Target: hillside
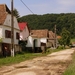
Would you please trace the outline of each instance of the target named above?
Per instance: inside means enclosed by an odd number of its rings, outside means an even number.
[[[63,13],[59,14],[51,14],[37,15],[31,15],[23,16],[18,19],[18,22],[28,22],[28,25],[30,29],[48,29],[54,31],[54,27],[56,23],[57,26],[57,34],[60,35],[62,30],[64,27],[71,33],[71,37],[75,37],[75,13],[68,13],[64,14],[66,13]]]

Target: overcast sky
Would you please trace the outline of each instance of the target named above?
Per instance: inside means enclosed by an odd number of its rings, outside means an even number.
[[[22,0],[28,7],[34,14],[38,14],[39,16],[39,14],[44,15],[42,14],[46,14],[50,13],[48,14],[53,13],[75,13],[75,0]],[[14,0],[14,8],[16,8],[19,12],[20,16],[22,16],[32,14],[24,5],[21,1],[21,0]],[[6,4],[10,10],[11,8],[11,0],[0,0],[0,4]]]

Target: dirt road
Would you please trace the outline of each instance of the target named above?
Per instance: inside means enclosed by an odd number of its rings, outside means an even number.
[[[62,74],[65,70],[71,61],[72,60],[72,56],[75,51],[75,48],[71,48],[73,49],[68,49],[61,51],[50,54],[44,57],[39,57],[41,58],[37,57],[39,58],[35,58],[32,60],[25,61],[15,65],[8,66],[4,66],[0,68],[0,75],[62,75]]]

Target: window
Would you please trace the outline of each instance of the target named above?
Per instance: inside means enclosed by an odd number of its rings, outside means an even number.
[[[5,30],[5,38],[11,38],[11,31],[7,30]]]
[[[19,39],[19,33],[17,31],[16,35],[16,39]]]

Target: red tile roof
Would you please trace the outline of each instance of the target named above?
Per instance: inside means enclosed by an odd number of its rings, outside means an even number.
[[[44,29],[42,30],[31,30],[31,36],[37,38],[47,38],[48,36],[48,29]]]
[[[8,13],[11,14],[10,10],[8,8],[5,4],[0,4],[0,24],[1,26],[4,22]]]
[[[6,18],[7,14],[8,13],[0,13],[0,24],[1,26],[4,22]]]
[[[19,27],[21,31],[25,29],[24,28],[27,26],[27,22],[21,22],[23,23],[18,23]]]

